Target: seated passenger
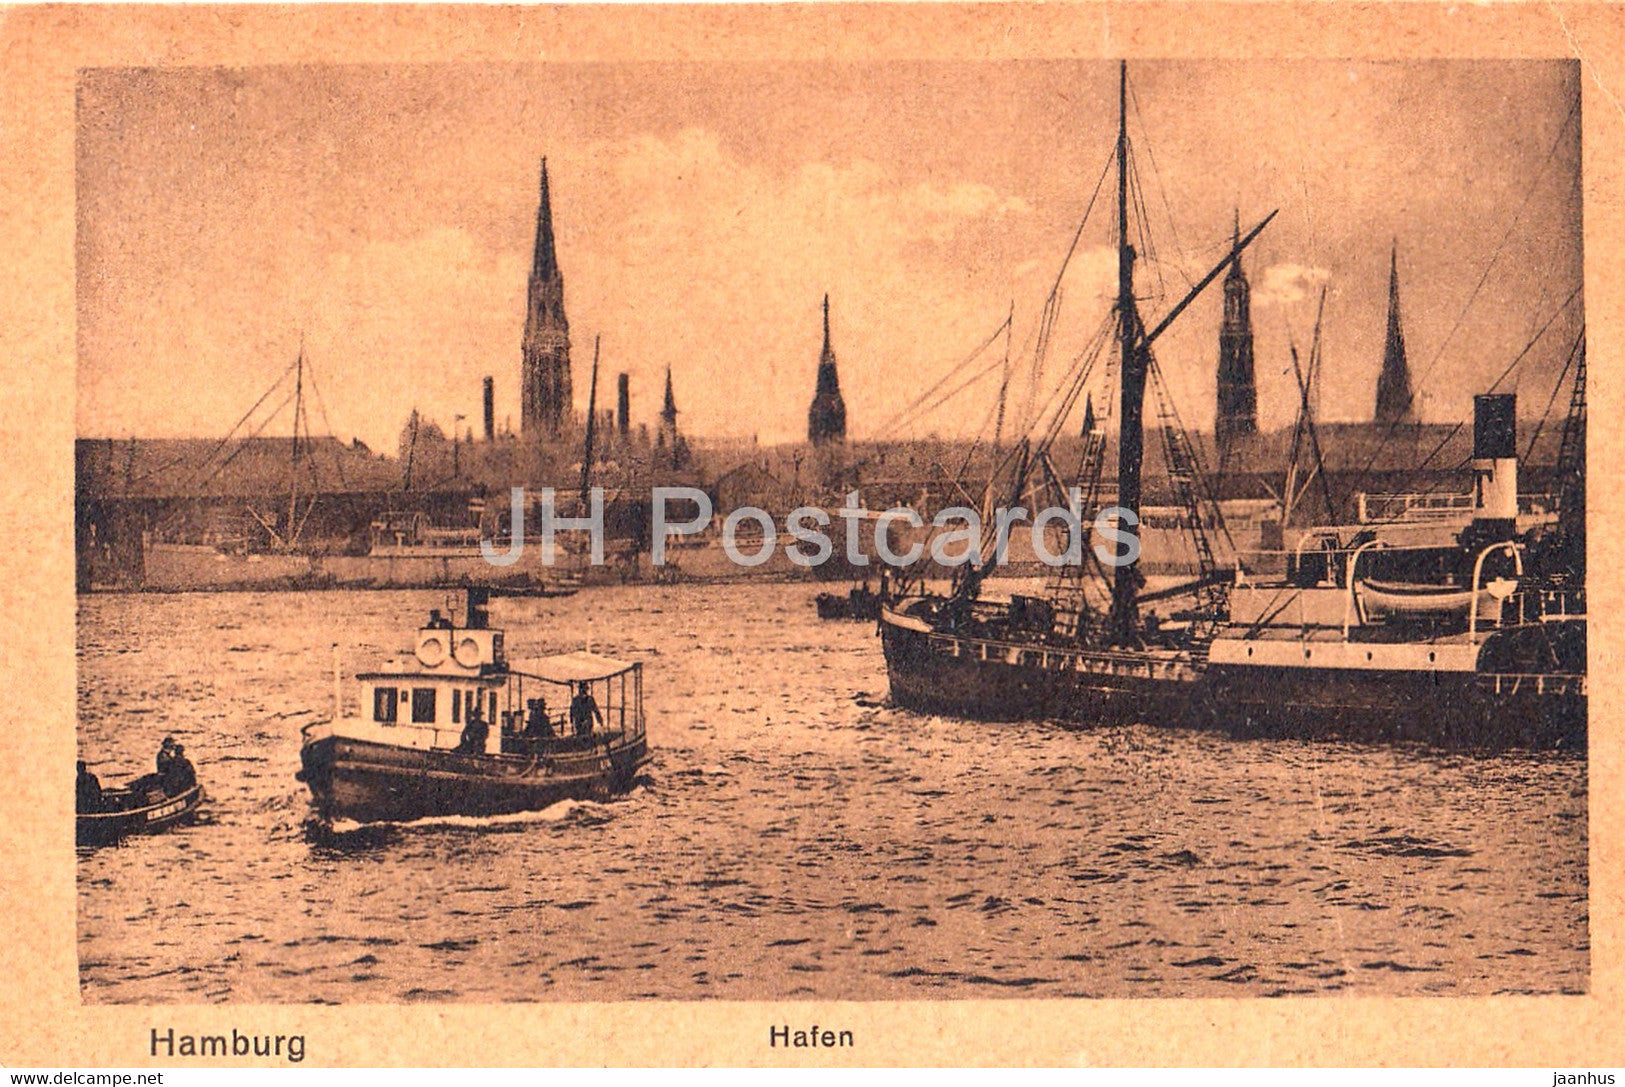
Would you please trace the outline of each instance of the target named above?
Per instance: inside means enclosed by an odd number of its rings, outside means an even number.
[[[165,774],[174,756],[177,746],[173,736],[166,736],[161,745],[156,757],[156,768],[159,775]]]
[[[553,732],[544,697],[527,700],[527,720],[523,735],[531,739],[545,739],[552,738]]]
[[[173,749],[173,753],[162,775],[162,787],[165,794],[173,797],[186,792],[196,785],[195,769],[184,754],[184,746],[176,744]]]
[[[482,715],[477,703],[469,711],[456,751],[460,753],[477,754],[485,752],[489,728]]]
[[[102,788],[97,776],[88,771],[86,762],[80,760],[77,765],[76,811],[80,813],[93,813],[101,811],[103,806]]]

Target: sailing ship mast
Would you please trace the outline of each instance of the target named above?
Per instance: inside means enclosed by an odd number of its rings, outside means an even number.
[[[1235,238],[1229,251],[1148,332],[1141,324],[1134,288],[1134,265],[1138,255],[1129,240],[1130,167],[1127,128],[1127,61],[1119,63],[1119,126],[1116,143],[1118,273],[1117,328],[1120,363],[1119,438],[1117,507],[1123,511],[1121,524],[1131,529],[1139,523],[1144,447],[1143,407],[1147,382],[1153,368],[1151,345],[1184,311],[1254,241],[1279,212],[1274,210],[1247,233]],[[1108,643],[1131,648],[1141,644],[1138,598],[1143,581],[1134,563],[1117,564],[1112,578],[1110,611],[1105,633]],[[1018,505],[1027,485],[1027,474],[1036,466],[1051,471],[1050,447],[1061,431],[1061,423],[1082,394],[1087,369],[1065,393],[1047,432],[1035,443],[1025,436],[1003,462],[1015,464],[1010,505]],[[999,559],[996,546],[989,554],[984,538],[983,561],[957,570],[952,596],[961,602],[975,598],[982,581]],[[1053,293],[1045,309],[1035,353],[1035,376],[1058,308],[1058,294]],[[1183,458],[1192,462],[1179,470],[1190,474],[1195,461],[1185,439]],[[1124,555],[1127,543],[1119,545],[1118,556]]]
[[[1143,458],[1143,431],[1142,412],[1147,372],[1147,352],[1139,344],[1140,331],[1134,289],[1133,268],[1136,255],[1128,236],[1128,142],[1126,124],[1127,82],[1125,60],[1120,63],[1119,98],[1119,127],[1117,140],[1118,240],[1118,300],[1121,385],[1117,504],[1123,512],[1120,516],[1131,526],[1138,524]],[[1113,640],[1121,645],[1136,642],[1139,623],[1136,597],[1141,579],[1135,564],[1121,563],[1114,568],[1110,628]]]
[[[294,400],[290,473],[290,485],[289,512],[286,527],[287,535],[284,541],[285,546],[291,547],[295,544],[298,495],[297,486],[299,462],[299,427],[303,405],[302,398],[304,359],[304,346],[302,337],[296,364],[297,368]]]
[[[596,389],[598,377],[600,336],[595,335],[594,350],[584,444],[584,450],[580,480],[580,499],[584,510],[590,507],[591,487],[591,469],[594,452],[596,421]]]

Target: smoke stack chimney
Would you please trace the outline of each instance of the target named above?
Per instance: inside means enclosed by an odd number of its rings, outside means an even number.
[[[1483,540],[1511,539],[1515,536],[1518,505],[1516,410],[1516,394],[1484,394],[1475,396],[1474,441],[1472,466],[1475,475],[1474,518],[1476,533]]]
[[[617,385],[617,410],[616,427],[619,434],[623,439],[629,435],[629,375],[625,371],[618,374]]]
[[[483,416],[484,436],[486,443],[494,440],[495,433],[494,406],[494,384],[492,376],[486,376],[483,380]]]

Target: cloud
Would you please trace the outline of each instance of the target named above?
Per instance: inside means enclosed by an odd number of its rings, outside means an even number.
[[[752,163],[710,131],[689,127],[665,139],[647,136],[595,143],[583,154],[562,159],[553,190],[572,329],[602,329],[614,369],[629,369],[645,410],[669,363],[685,423],[699,433],[758,434],[764,441],[802,437],[821,339],[820,304],[825,291],[831,295],[833,334],[854,433],[862,433],[914,396],[922,373],[931,373],[987,336],[1002,319],[1012,288],[1010,262],[987,258],[991,237],[1032,212],[1026,201],[980,183],[950,178],[906,183],[874,160],[815,161],[787,170]]]
[[[1262,274],[1254,284],[1251,297],[1254,304],[1258,306],[1278,305],[1296,303],[1309,297],[1330,280],[1330,270],[1296,263],[1282,263],[1265,268]]]

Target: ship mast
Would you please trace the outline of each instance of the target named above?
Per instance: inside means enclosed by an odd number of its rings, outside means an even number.
[[[591,480],[591,469],[594,452],[596,421],[596,388],[598,376],[600,336],[595,335],[594,352],[591,376],[588,411],[586,424],[583,459],[580,480],[580,498],[584,509],[590,508]]]
[[[294,542],[298,496],[297,491],[299,456],[299,425],[302,408],[303,360],[304,345],[302,336],[296,364],[297,368],[294,401],[291,450],[289,511],[284,542],[284,546],[291,547]]]
[[[1117,504],[1127,528],[1136,527],[1139,512],[1143,450],[1142,410],[1147,373],[1147,355],[1140,342],[1140,328],[1134,292],[1133,268],[1136,255],[1128,237],[1128,142],[1126,126],[1126,61],[1120,62],[1119,123],[1117,147],[1118,229],[1118,321],[1121,357],[1121,385]],[[1120,645],[1137,642],[1139,621],[1136,597],[1141,579],[1134,564],[1115,565],[1112,592],[1111,625],[1112,640]]]

